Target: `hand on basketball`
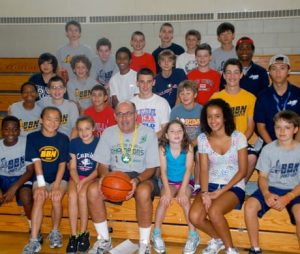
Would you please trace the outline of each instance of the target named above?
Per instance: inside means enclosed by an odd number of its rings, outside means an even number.
[[[126,196],[126,200],[128,200],[132,198],[135,192],[137,186],[137,182],[136,182],[135,178],[134,178],[130,180],[130,182],[132,185],[132,190],[128,192],[128,195]]]
[[[102,199],[106,199],[105,195],[103,194],[101,186],[102,186],[103,177],[102,176],[99,180],[98,190],[100,195],[102,198]]]

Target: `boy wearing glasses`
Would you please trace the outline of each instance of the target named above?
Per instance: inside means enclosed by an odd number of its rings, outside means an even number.
[[[77,107],[75,103],[68,100],[64,99],[64,95],[66,92],[66,88],[65,83],[62,78],[58,76],[53,76],[49,81],[48,85],[49,93],[50,97],[46,97],[40,100],[38,103],[42,108],[49,107],[49,106],[58,108],[62,114],[62,119],[61,124],[58,131],[65,134],[70,138],[75,137],[76,135],[76,129],[75,127],[76,121],[79,116],[79,112]]]

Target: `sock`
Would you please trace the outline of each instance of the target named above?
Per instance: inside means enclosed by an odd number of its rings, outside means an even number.
[[[97,239],[103,239],[107,240],[109,239],[109,235],[107,223],[107,220],[104,221],[100,223],[94,223],[95,228],[98,236],[97,235]]]
[[[140,238],[140,242],[149,243],[150,241],[151,226],[147,228],[143,228],[139,227]]]
[[[261,250],[260,247],[253,247],[251,248],[255,251],[260,251]]]
[[[189,237],[194,238],[196,238],[198,235],[196,231],[194,230],[189,230]]]
[[[153,235],[161,235],[161,231],[160,228],[156,227],[155,227],[153,231]]]

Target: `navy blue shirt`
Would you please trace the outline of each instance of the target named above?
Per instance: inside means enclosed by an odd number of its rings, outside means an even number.
[[[171,50],[174,54],[178,56],[185,52],[184,48],[181,46],[175,43],[172,43],[169,47],[165,48],[161,48],[160,46],[152,52],[152,54],[155,60],[156,65],[156,69],[157,73],[161,72],[161,69],[158,63],[158,57],[159,53],[166,49]]]
[[[90,144],[86,144],[82,142],[81,138],[77,137],[77,138],[71,140],[70,145],[70,153],[75,155],[76,158],[77,172],[79,176],[88,176],[95,170],[97,163],[93,159],[94,152],[99,140],[99,138],[94,138],[94,139]]]
[[[42,163],[43,174],[46,182],[50,184],[54,182],[58,171],[58,167],[61,162],[69,162],[69,139],[66,135],[59,132],[53,137],[47,137],[43,135],[41,131],[38,131],[28,134],[27,139],[25,156],[25,160],[31,162],[33,159],[40,158]],[[62,179],[67,181],[69,175],[66,169],[64,175]]]
[[[276,139],[275,133],[274,126],[273,118],[277,112],[284,110],[291,110],[295,112],[300,115],[300,88],[290,84],[288,84],[287,91],[281,96],[278,95],[273,86],[273,85],[269,87],[260,93],[257,98],[255,106],[254,115],[254,121],[257,123],[264,123],[269,134],[272,140]]]
[[[240,87],[256,96],[263,90],[269,86],[269,79],[267,71],[262,67],[252,62],[250,68],[240,81]],[[224,89],[224,84],[225,86],[226,82],[223,76],[222,74],[222,76],[220,86],[220,90]]]
[[[171,108],[175,107],[177,95],[177,88],[180,82],[187,79],[186,75],[183,69],[176,68],[172,70],[172,74],[167,78],[162,77],[162,73],[158,73],[156,77],[155,78],[156,82],[154,87],[153,88],[153,93],[157,94],[157,95],[161,96],[167,100]]]

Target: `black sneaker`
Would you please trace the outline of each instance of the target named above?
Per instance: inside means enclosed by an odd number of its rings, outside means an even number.
[[[75,254],[77,252],[77,248],[78,242],[77,237],[72,235],[72,236],[69,237],[69,240],[66,251],[67,254]]]
[[[90,245],[90,237],[89,232],[85,232],[81,234],[78,237],[78,249],[77,249],[79,253],[81,252],[85,252],[89,249]]]
[[[254,248],[250,248],[248,254],[262,254],[262,250],[261,249],[257,250],[254,250]]]

